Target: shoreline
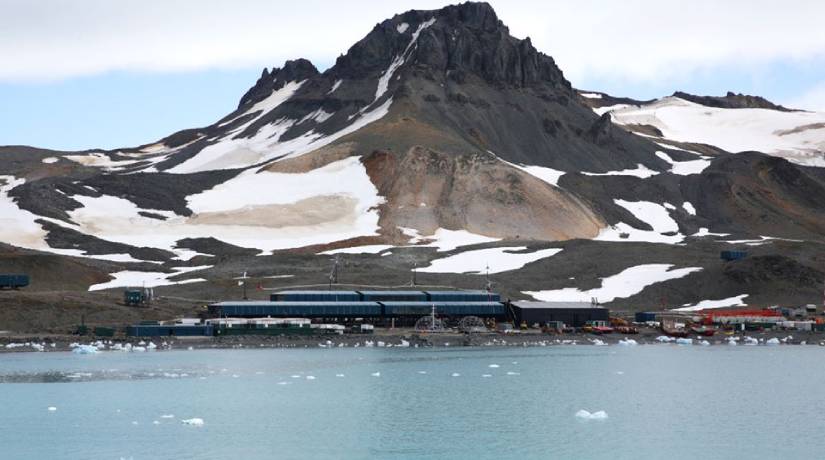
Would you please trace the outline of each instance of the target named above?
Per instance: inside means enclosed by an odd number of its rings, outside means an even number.
[[[676,344],[687,346],[732,346],[729,342],[733,341],[738,345],[764,346],[781,345],[814,345],[825,346],[825,334],[817,332],[791,331],[739,332],[735,334],[717,334],[711,337],[690,336],[687,340],[666,337],[659,331],[643,331],[634,335],[611,334],[599,335],[587,333],[549,334],[537,332],[503,333],[475,333],[471,334],[453,333],[421,334],[410,331],[378,331],[372,334],[255,336],[191,337],[135,337],[125,338],[89,337],[66,335],[20,334],[0,336],[0,353],[41,352],[69,352],[80,346],[91,346],[100,351],[159,351],[177,349],[253,349],[276,348],[381,348],[405,347],[420,348],[477,347],[540,347],[574,345],[607,346],[663,345]]]

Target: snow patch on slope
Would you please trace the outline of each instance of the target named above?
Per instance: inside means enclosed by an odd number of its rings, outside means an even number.
[[[748,297],[748,294],[743,294],[741,295],[719,300],[704,300],[694,305],[687,305],[683,307],[674,309],[673,311],[697,311],[707,309],[721,308],[737,306],[745,306],[744,298]]]
[[[659,174],[660,172],[652,170],[641,164],[637,164],[637,168],[617,171],[611,171],[603,173],[582,172],[582,174],[590,176],[634,176],[643,179],[651,177]]]
[[[753,150],[785,158],[792,162],[803,165],[825,167],[825,114],[813,112],[786,112],[768,109],[744,108],[732,109],[709,107],[674,97],[667,97],[652,103],[640,106],[615,107],[611,111],[612,120],[622,125],[641,124],[654,126],[662,132],[664,138],[680,142],[693,142],[713,145],[731,152],[737,152]]]
[[[521,245],[521,247],[502,247],[471,250],[431,261],[429,266],[417,269],[421,272],[438,273],[485,273],[488,266],[490,274],[520,269],[527,264],[559,253],[563,249],[557,248],[545,249],[529,253],[519,252],[528,249]]]
[[[93,285],[89,287],[88,291],[94,291],[120,287],[153,287],[180,284],[186,284],[207,281],[202,278],[196,278],[177,281],[172,281],[167,279],[185,273],[203,270],[213,267],[210,264],[205,266],[185,267],[172,267],[173,273],[154,272],[124,271],[109,274],[115,278],[107,282]]]
[[[658,157],[672,165],[670,172],[677,175],[681,175],[685,176],[695,174],[699,174],[711,164],[711,161],[706,157],[702,157],[701,159],[686,161],[676,161],[664,152],[660,151],[656,151],[657,158]]]
[[[669,280],[681,278],[695,272],[701,271],[702,267],[690,267],[670,270],[674,266],[670,264],[646,264],[628,268],[615,275],[603,278],[601,287],[584,291],[574,287],[553,290],[535,291],[524,291],[524,293],[542,301],[589,301],[594,298],[601,302],[610,302],[618,298],[627,298],[639,293],[647,287],[651,285]]]
[[[449,230],[441,228],[437,229],[432,235],[422,235],[415,229],[402,227],[398,227],[403,233],[411,238],[410,243],[415,245],[415,247],[436,247],[439,252],[446,252],[451,251],[459,247],[492,242],[500,241],[500,239],[472,233],[465,230]],[[418,244],[425,241],[427,241],[423,244]]]
[[[376,208],[382,201],[358,157],[350,157],[303,174],[246,171],[232,179],[209,190],[187,197],[187,204],[194,214],[188,217],[176,216],[163,220],[147,218],[138,214],[141,209],[128,200],[109,196],[93,197],[75,196],[84,206],[68,213],[82,232],[107,240],[139,247],[148,246],[175,252],[176,242],[181,239],[213,237],[227,243],[246,248],[255,248],[268,253],[274,250],[320,244],[376,234],[378,227],[378,215]]]

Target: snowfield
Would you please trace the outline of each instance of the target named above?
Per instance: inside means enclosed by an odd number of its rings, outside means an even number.
[[[719,300],[705,300],[693,305],[686,305],[683,307],[674,309],[674,311],[697,311],[706,309],[721,308],[737,306],[745,306],[744,298],[748,297],[748,294],[743,294],[741,295]]]
[[[552,256],[563,250],[559,248],[551,248],[527,253],[523,253],[528,247],[523,246],[519,247],[502,247],[473,250],[463,252],[443,258],[433,260],[429,266],[417,269],[421,272],[436,273],[485,273],[488,266],[489,273],[494,274],[519,269],[531,262]]]
[[[594,239],[598,241],[629,242],[646,242],[672,244],[678,244],[684,240],[684,235],[680,234],[677,222],[671,217],[667,208],[667,204],[663,205],[656,203],[644,201],[634,202],[616,199],[615,203],[632,213],[637,219],[650,225],[653,230],[641,230],[633,227],[623,222],[602,229]],[[670,205],[671,208],[676,208]]]
[[[451,251],[459,247],[492,242],[500,241],[500,239],[472,233],[465,230],[449,230],[441,228],[437,229],[432,235],[422,235],[415,229],[398,227],[403,233],[411,238],[409,242],[417,247],[436,247],[439,252],[446,252]]]
[[[670,264],[646,264],[628,268],[615,275],[603,278],[601,287],[585,291],[574,288],[566,288],[554,290],[534,291],[524,291],[523,293],[529,295],[538,300],[551,302],[560,301],[579,301],[588,302],[595,297],[600,302],[610,302],[618,298],[627,298],[639,293],[647,287],[653,284],[669,280],[681,278],[695,272],[701,271],[702,267],[689,267],[670,270],[674,266]]]
[[[168,278],[191,272],[212,268],[211,264],[206,266],[184,267],[173,267],[174,273],[129,271],[123,271],[109,274],[115,278],[107,282],[90,286],[88,291],[94,291],[120,287],[153,287],[178,284],[186,284],[207,281],[202,278],[195,278],[177,281],[171,281]]]
[[[664,138],[681,142],[693,142],[713,145],[730,152],[757,151],[785,158],[800,165],[825,167],[825,114],[813,112],[787,112],[765,109],[727,109],[704,106],[676,97],[666,97],[649,104],[638,106],[613,107],[610,111],[613,120],[622,125],[639,124],[654,126],[662,132]]]
[[[376,235],[378,227],[377,206],[383,202],[358,157],[350,157],[303,174],[245,171],[234,178],[207,191],[187,197],[188,207],[195,213],[187,218],[167,212],[167,220],[148,218],[138,214],[142,210],[129,200],[105,195],[98,197],[73,196],[84,206],[69,213],[72,220],[77,223],[80,231],[107,240],[140,247],[145,246],[176,252],[176,241],[186,238],[212,237],[237,246],[258,249],[266,253],[275,250],[327,243],[362,236]]]
[[[672,173],[678,175],[684,175],[699,174],[707,168],[711,163],[709,157],[701,157],[700,159],[687,161],[675,161],[668,155],[664,152],[657,150],[656,155],[673,166],[670,171]]]
[[[659,174],[659,172],[652,170],[641,164],[637,164],[637,168],[633,169],[628,169],[616,171],[611,171],[603,173],[582,172],[582,174],[590,176],[631,176],[645,179]]]

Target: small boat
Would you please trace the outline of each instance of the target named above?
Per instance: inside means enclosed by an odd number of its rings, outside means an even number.
[[[688,337],[689,331],[682,327],[677,327],[675,322],[666,320],[662,322],[661,328],[664,334],[672,337],[683,338]]]
[[[709,337],[714,335],[716,331],[714,328],[706,326],[693,326],[690,331],[697,335]]]
[[[611,327],[607,326],[593,326],[592,329],[592,333],[600,335],[605,334],[611,333],[615,330]]]

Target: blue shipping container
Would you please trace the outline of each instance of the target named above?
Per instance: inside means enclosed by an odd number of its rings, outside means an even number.
[[[500,302],[501,298],[500,294],[486,291],[426,291],[428,301],[441,302],[439,301],[452,302],[460,301],[463,302]]]
[[[21,287],[25,287],[29,285],[29,276],[24,274],[0,274],[0,288],[5,288],[16,289]]]

